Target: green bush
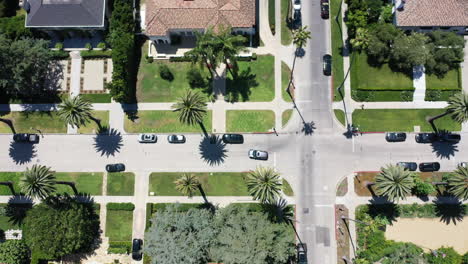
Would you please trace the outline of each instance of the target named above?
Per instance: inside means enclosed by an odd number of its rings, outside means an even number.
[[[86,49],[90,51],[91,50],[94,48],[92,47],[91,43],[86,43],[85,46]]]
[[[436,191],[435,190],[434,186],[430,183],[426,182],[417,177],[416,176],[414,182],[415,184],[412,190],[412,193],[417,196],[427,196],[432,193]]]
[[[98,42],[97,48],[104,50],[108,49],[107,48],[107,46],[105,42],[100,42],[99,44]]]
[[[462,264],[468,264],[468,252],[467,252],[463,255]]]
[[[206,82],[204,78],[198,69],[193,67],[187,72],[187,79],[189,83],[192,88],[201,88],[206,86]]]
[[[386,251],[385,251],[388,247],[392,245],[393,242],[385,240],[385,235],[383,231],[379,230],[376,231],[369,234],[365,239],[365,250],[364,250],[358,253],[360,258],[364,258],[366,259],[374,262],[382,258]]]
[[[69,52],[61,50],[52,50],[50,51],[52,59],[60,60],[61,59],[65,59],[69,58]]]
[[[109,247],[107,253],[110,254],[127,254],[130,252],[125,248],[119,248]]]
[[[133,203],[108,203],[107,205],[107,209],[110,210],[119,210],[128,211],[132,211],[136,208],[135,207]]]
[[[184,56],[180,57],[170,57],[169,60],[171,62],[190,62],[193,60],[189,57],[187,56]]]
[[[426,254],[428,262],[431,264],[462,264],[462,256],[455,251],[452,247],[441,247],[440,249],[434,250],[429,253]]]
[[[152,63],[154,61],[153,57],[149,56],[146,56],[145,58],[147,63]]]
[[[159,73],[161,78],[168,81],[173,81],[174,77],[168,66],[164,64],[161,64],[159,68]]]
[[[441,101],[441,97],[442,93],[440,90],[427,90],[426,93],[425,100],[428,101]]]
[[[110,58],[112,55],[112,51],[110,50],[89,50],[85,51],[81,51],[80,53],[82,58],[86,59],[99,58]]]
[[[64,47],[63,43],[59,42],[58,41],[55,45],[55,47],[57,50],[61,50],[60,51],[64,49]]]
[[[257,54],[255,53],[253,53],[251,58],[253,59],[251,60],[257,60]]]
[[[413,99],[413,92],[411,91],[402,91],[400,94],[401,99],[404,101],[412,101]]]
[[[241,56],[243,57],[238,57],[237,60],[240,61],[251,61],[252,59],[252,57],[250,56]]]
[[[127,254],[131,252],[132,246],[132,242],[128,241],[110,241],[109,244],[108,253],[119,254]]]

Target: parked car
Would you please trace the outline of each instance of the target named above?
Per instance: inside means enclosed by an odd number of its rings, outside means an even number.
[[[250,149],[248,153],[249,158],[259,160],[267,160],[268,158],[268,153],[266,151],[256,150]]]
[[[157,136],[154,134],[139,134],[138,138],[138,142],[143,143],[156,143],[157,141]]]
[[[121,163],[116,163],[118,164],[110,164],[106,165],[106,171],[109,172],[118,172],[125,171],[125,165]]]
[[[186,142],[186,139],[184,135],[169,135],[167,138],[169,143],[174,143],[181,144]]]
[[[432,133],[419,133],[415,135],[415,139],[417,143],[431,143],[435,141],[436,141],[437,137],[436,134]]]
[[[440,136],[440,140],[443,141],[453,143],[457,143],[461,140],[461,136],[459,134],[445,133]]]
[[[39,143],[39,135],[37,134],[19,133],[21,134],[15,134],[13,135],[13,139],[15,142],[32,143]]]
[[[293,29],[299,29],[302,25],[302,20],[301,11],[299,10],[294,10],[293,17]]]
[[[402,142],[406,140],[406,133],[400,132],[390,132],[386,133],[386,140],[389,142]]]
[[[400,166],[406,169],[407,170],[412,171],[416,171],[418,167],[417,163],[413,162],[399,162],[398,161],[397,166]]]
[[[224,134],[222,137],[222,141],[227,144],[240,144],[244,143],[244,140],[243,135],[239,134]]]
[[[329,17],[329,2],[327,1],[321,1],[321,17],[324,19],[328,19]]]
[[[294,10],[300,10],[301,8],[301,4],[300,0],[293,0],[294,2],[293,1],[293,6]]]
[[[306,244],[302,243],[301,243],[297,245],[297,264],[307,264],[307,249]]]
[[[460,167],[462,167],[467,168],[468,166],[468,162],[459,162],[457,166]]]
[[[133,239],[132,248],[132,259],[133,259],[138,261],[142,259],[142,246],[143,242],[142,239]]]
[[[331,75],[332,67],[332,56],[329,54],[325,54],[323,57],[323,74],[327,76],[329,76]]]
[[[440,164],[437,162],[427,162],[423,163],[420,163],[419,166],[419,170],[422,172],[428,172],[439,171],[440,167]]]

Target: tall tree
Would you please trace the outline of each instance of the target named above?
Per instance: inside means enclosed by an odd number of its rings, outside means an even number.
[[[199,188],[200,183],[198,179],[195,175],[191,174],[183,174],[181,178],[178,179],[174,182],[177,190],[183,194],[189,196],[187,197],[192,197],[193,195]]]
[[[425,65],[427,61],[431,59],[429,39],[425,34],[412,32],[411,35],[399,35],[394,41],[390,58],[390,62],[399,69],[405,71],[410,71],[415,66],[421,65]]]
[[[77,97],[72,97],[64,99],[58,106],[58,113],[59,117],[63,119],[66,123],[78,128],[85,125],[89,122],[90,119],[94,121],[98,126],[101,131],[102,127],[99,119],[93,117],[92,112],[92,104],[88,101],[84,100],[79,96],[75,96]]]
[[[303,26],[293,32],[293,42],[296,46],[297,50],[298,49],[305,47],[306,47],[307,43],[308,40],[311,39],[311,32],[307,30],[307,26]]]
[[[13,40],[17,40],[22,38],[33,37],[31,30],[29,28],[25,28],[25,16],[23,15],[19,15],[21,16],[16,16],[4,18],[0,18],[0,33],[5,35],[8,38]]]
[[[167,206],[164,211],[159,212],[152,217],[151,222],[152,224],[145,235],[144,253],[151,257],[151,263],[156,264],[191,263],[189,264],[206,263],[210,261],[209,251],[216,237],[217,231],[213,224],[213,216],[208,210],[192,208],[185,212],[182,211],[179,204]]]
[[[460,63],[463,59],[464,54],[463,51],[464,45],[465,45],[463,37],[452,32],[442,31],[438,30],[430,32],[428,35],[431,40],[433,44],[431,49],[432,59],[428,61],[426,65],[426,69],[428,73],[433,73],[440,77],[444,76],[449,70],[453,69],[458,68]]]
[[[24,264],[29,263],[30,250],[29,249],[23,240],[7,240],[7,241],[0,243],[0,262],[4,263],[13,264]]]
[[[31,168],[27,168],[21,180],[20,185],[21,190],[27,195],[36,198],[44,199],[51,195],[56,190],[55,185],[56,184],[55,177],[52,171],[50,171],[50,167],[35,164]]]
[[[454,195],[461,200],[468,200],[468,168],[460,166],[455,170],[455,171],[453,175],[451,175],[448,179],[448,183],[449,191]]]
[[[380,64],[388,60],[394,40],[399,36],[403,34],[403,32],[392,24],[384,23],[379,23],[372,26],[369,30],[369,36],[367,48],[366,50],[368,55],[375,61]]]
[[[195,32],[196,39],[196,43],[194,48],[184,54],[189,57],[190,57],[193,64],[198,64],[202,69],[206,66],[212,75],[216,73],[216,69],[219,64],[219,56],[217,56],[215,48],[213,28],[209,28],[203,33]]]
[[[375,178],[377,191],[376,191],[378,195],[386,196],[389,200],[393,201],[397,201],[401,199],[405,199],[409,195],[411,194],[411,190],[414,185],[414,181],[412,172],[406,170],[401,166],[391,165],[387,165],[387,167],[381,169],[381,171]]]
[[[214,36],[215,38],[214,42],[215,44],[215,52],[216,56],[218,56],[220,61],[223,61],[226,65],[233,66],[228,68],[234,78],[237,78],[238,72],[238,56],[240,52],[247,51],[243,44],[246,40],[245,36],[239,35],[232,35],[232,29],[228,27],[224,29],[220,29],[220,32]]]
[[[206,114],[207,110],[206,109],[207,105],[204,98],[199,92],[195,92],[189,89],[180,99],[179,101],[172,106],[174,112],[179,112],[179,119],[181,123],[189,125],[193,125],[198,123],[201,127],[206,137],[208,134],[203,124],[203,119]]]
[[[257,167],[257,169],[249,173],[246,180],[248,190],[255,200],[258,200],[263,203],[273,202],[277,200],[280,196],[282,185],[279,173],[270,167]]]
[[[438,119],[447,115],[451,115],[452,119],[461,124],[462,123],[468,121],[468,94],[463,91],[456,94],[449,98],[448,102],[448,106],[446,107],[445,112],[433,117],[428,117],[428,121],[431,125],[434,131],[434,132],[438,133],[437,127],[435,126],[434,121]]]

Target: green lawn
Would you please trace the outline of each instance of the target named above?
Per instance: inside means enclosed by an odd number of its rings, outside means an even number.
[[[273,35],[275,34],[276,27],[275,26],[275,0],[268,0],[268,11],[269,25]]]
[[[19,185],[20,179],[24,173],[20,172],[0,172],[0,181],[5,182],[13,182],[13,187],[15,191],[15,192],[19,193],[20,191]],[[9,187],[5,185],[0,185],[0,195],[12,195],[12,194]]]
[[[101,125],[104,127],[109,127],[109,111],[92,111],[93,117],[98,119],[101,121]],[[78,130],[79,133],[88,134],[93,133],[97,133],[98,131],[98,127],[96,123],[94,121],[90,120],[91,121],[86,124],[86,126],[80,127]]]
[[[282,181],[283,187],[283,191],[285,195],[290,196],[294,196],[294,192],[293,192],[292,188],[287,180],[283,179]]]
[[[108,236],[110,241],[129,241],[132,239],[133,217],[133,211],[115,210],[107,210],[106,225],[106,229],[105,234],[107,238]]]
[[[109,94],[103,93],[105,94],[80,94],[80,98],[81,97],[84,99],[93,103],[110,103],[111,101],[111,95]]]
[[[343,110],[334,110],[334,113],[337,120],[343,125],[345,125],[345,114]]]
[[[443,113],[444,109],[374,109],[364,110],[358,109],[353,111],[353,121],[354,125],[358,125],[360,131],[367,132],[401,131],[409,132],[414,131],[414,126],[419,125],[422,131],[432,131],[430,124],[426,121],[426,117],[430,116],[434,116],[438,114]],[[461,125],[452,120],[450,116],[445,116],[435,121],[436,126],[440,129],[445,129],[449,131],[461,131]]]
[[[226,130],[229,132],[266,132],[275,126],[275,115],[273,111],[269,110],[228,110],[226,114],[226,122],[227,126]]]
[[[134,194],[135,175],[132,173],[128,172],[125,172],[121,173],[108,173],[107,180],[107,195],[116,196],[133,196]]]
[[[292,43],[292,34],[291,30],[288,26],[288,21],[290,20],[291,14],[292,5],[290,0],[281,0],[281,41],[282,45],[288,45]]]
[[[211,77],[207,69],[201,71],[204,82],[200,88],[191,88],[191,87],[187,78],[187,72],[193,67],[200,70],[199,65],[193,65],[189,62],[173,62],[156,60],[152,63],[148,63],[144,57],[148,51],[148,41],[142,48],[142,56],[138,73],[137,90],[137,98],[139,102],[175,102],[189,89],[196,89],[208,95],[212,94]],[[159,69],[163,65],[167,65],[175,78],[171,81],[165,80],[160,77]]]
[[[342,51],[343,46],[342,31],[341,0],[330,0],[330,12],[331,34],[332,58],[332,73],[334,92],[334,101],[341,101],[342,97],[338,90],[344,79],[344,71]],[[344,89],[341,90],[344,96]],[[335,18],[338,14],[338,19],[336,20]]]
[[[156,133],[157,132],[161,133],[180,132],[202,132],[201,127],[197,124],[192,126],[183,124],[179,121],[179,113],[168,110],[156,110],[152,111],[138,111],[137,115],[138,119],[133,122],[126,116],[124,124],[125,131],[129,133],[150,132]],[[212,129],[212,112],[210,109],[205,117],[204,122],[203,122],[207,132],[210,133]]]
[[[238,63],[239,67],[238,76],[235,80],[229,71],[226,77],[226,91],[228,100],[232,102],[245,101],[259,102],[270,101],[274,99],[275,94],[274,63],[274,57],[270,55],[260,55],[256,60],[248,61],[239,61]]]
[[[56,172],[55,175],[58,181],[70,181],[75,183],[76,188],[79,193],[86,193],[92,195],[102,195],[103,173],[101,172],[94,173],[84,172],[70,172],[72,173],[64,172]],[[68,185],[56,185],[57,189],[57,192],[61,193],[65,193],[73,194],[73,190]]]
[[[287,124],[290,119],[292,115],[293,111],[292,109],[288,109],[288,110],[283,111],[282,116],[282,125],[284,128],[286,124]]]
[[[413,83],[412,78],[408,77],[407,75],[400,72],[394,72],[389,68],[388,64],[384,64],[379,68],[370,66],[367,61],[367,56],[364,52],[359,54],[355,53],[351,74],[351,88],[355,90],[359,89],[366,90],[409,90],[413,89]]]
[[[198,177],[202,185],[203,190],[207,196],[248,196],[247,188],[244,181],[245,173],[219,172],[214,173],[189,173]],[[181,177],[182,172],[163,172],[161,173],[151,173],[150,178],[149,191],[155,193],[155,195],[164,196],[184,196],[175,189],[174,181]],[[193,195],[200,196],[200,192],[197,192]]]
[[[435,75],[432,75],[426,74],[426,89],[430,89],[451,90],[460,90],[462,89],[461,78],[461,70],[459,67],[458,69],[454,69],[449,71],[443,78],[439,78]]]
[[[292,102],[292,98],[291,97],[286,90],[288,87],[290,80],[291,71],[287,64],[283,62],[281,62],[281,72],[282,86],[281,84],[282,92],[282,98],[287,102]]]
[[[47,112],[43,111],[41,112],[0,112],[0,117],[5,119],[9,119],[12,121],[17,133],[37,133],[36,129],[40,129],[42,133],[67,133],[67,128],[65,122],[58,117],[56,112]],[[10,127],[0,121],[0,133],[11,133]]]

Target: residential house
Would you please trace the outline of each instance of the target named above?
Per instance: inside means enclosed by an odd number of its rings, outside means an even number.
[[[396,26],[404,30],[411,30],[423,32],[426,32],[440,29],[454,32],[458,34],[468,34],[468,0],[395,0],[395,11],[394,22]]]

